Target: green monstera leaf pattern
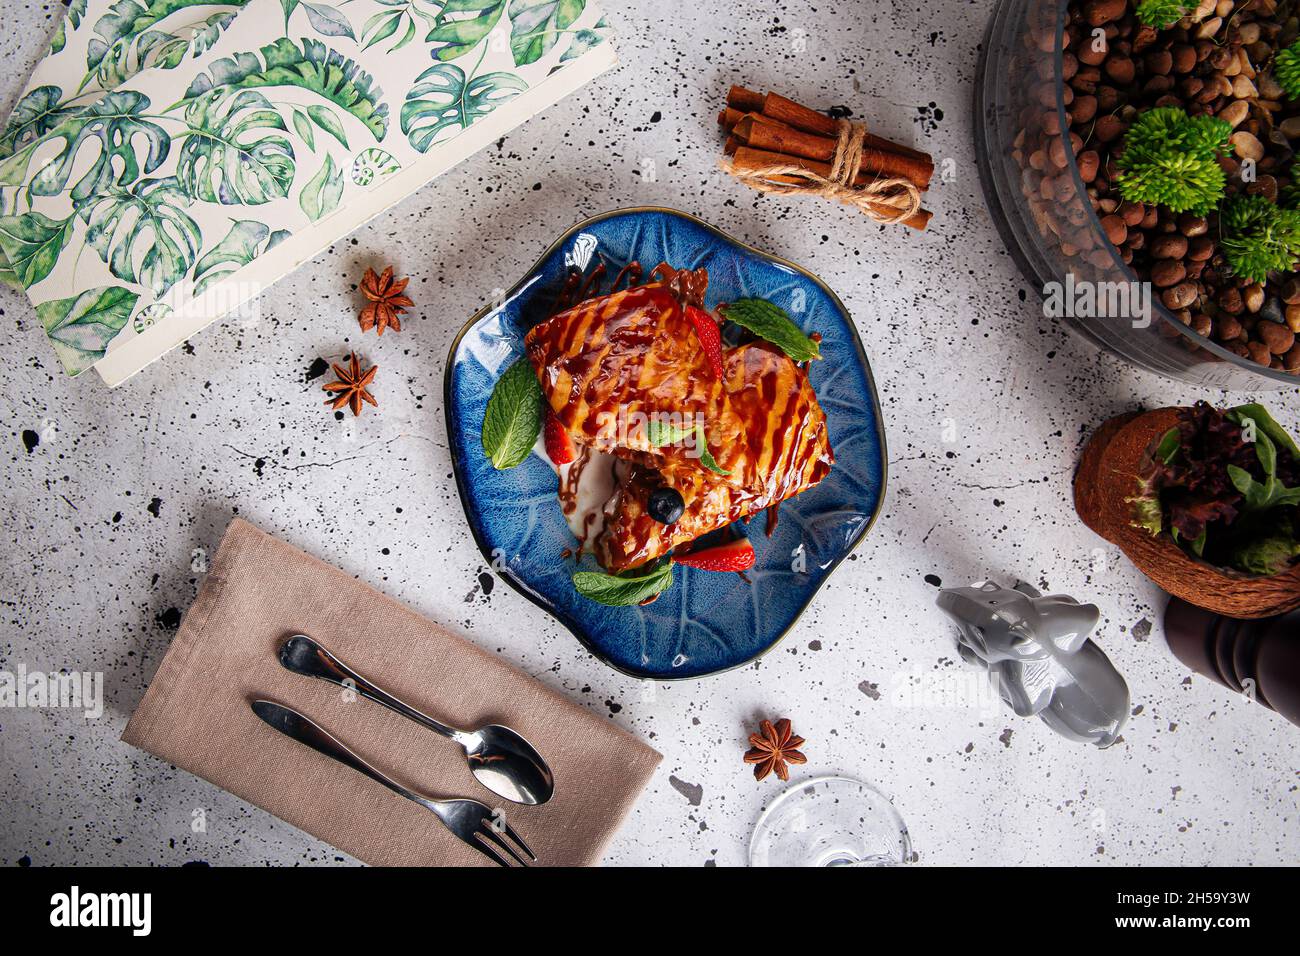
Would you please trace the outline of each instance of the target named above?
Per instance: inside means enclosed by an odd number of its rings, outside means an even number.
[[[5,187],[17,187],[24,183],[32,159],[43,137],[76,111],[64,101],[62,88],[54,85],[41,85],[31,90],[22,97],[14,108],[0,140],[0,195]],[[0,259],[0,280],[6,284],[23,286],[13,269]]]
[[[422,153],[427,151],[445,131],[464,129],[527,89],[527,83],[513,73],[493,72],[469,78],[459,66],[449,63],[438,63],[421,73],[401,109],[401,127],[413,148]]]
[[[71,375],[79,374],[104,355],[108,345],[126,324],[138,298],[137,294],[120,287],[100,287],[84,291],[76,296],[37,304],[37,313],[62,363]]]
[[[286,230],[271,231],[264,223],[248,220],[235,221],[226,236],[197,262],[194,269],[195,294],[200,295],[210,286],[226,278],[287,238],[291,234]]]
[[[232,90],[288,86],[296,87],[317,94],[345,110],[363,123],[379,141],[387,134],[388,106],[382,100],[382,91],[358,64],[315,40],[304,39],[298,44],[287,38],[261,48],[260,54],[244,53],[218,60],[205,72],[196,77],[186,92],[185,101],[195,99],[216,89]]]
[[[505,9],[507,0],[448,0],[439,13],[435,24],[426,37],[426,42],[440,45],[432,52],[436,59],[447,61],[457,59],[469,53],[495,28]]]
[[[586,0],[510,0],[509,13],[511,24],[510,46],[516,65],[521,66],[535,62],[547,54],[584,12]]]
[[[305,108],[291,107],[291,113],[296,133],[311,150],[316,151],[315,129],[318,127],[331,135],[347,149],[348,141],[345,129],[339,119],[329,107],[313,105]]]
[[[342,170],[335,163],[332,156],[327,154],[323,165],[320,170],[304,187],[299,198],[300,207],[314,224],[337,209],[342,197],[345,184]]]
[[[226,9],[180,27],[161,27],[165,20],[174,23],[177,15],[192,8],[213,7],[242,8],[249,0],[117,0],[96,22],[93,28],[95,35],[87,44],[87,73],[81,84],[82,90],[95,81],[102,89],[111,90],[144,69],[152,67],[171,69],[180,64],[191,51],[197,56],[210,47],[220,33],[233,19],[233,10]]]
[[[293,12],[300,8],[305,11],[310,24],[317,33],[327,36],[342,36],[356,40],[350,23],[345,15],[335,7],[326,4],[304,0],[280,0],[284,15],[286,34],[288,30]]]
[[[296,231],[326,220],[354,196],[393,176],[408,184],[422,154],[441,146],[604,41],[607,27],[586,0],[67,0],[53,47],[57,68],[44,64],[0,133],[0,282],[27,289],[67,370],[76,374],[104,356],[118,332],[153,335],[155,325],[180,321],[181,305],[239,274]],[[249,42],[245,23],[277,35],[282,17],[285,35],[264,44]],[[391,111],[398,111],[402,136],[388,140]],[[401,88],[387,99],[375,76]]]
[[[576,31],[564,53],[560,56],[558,64],[550,72],[560,69],[564,64],[585,54],[590,50],[604,42],[608,25],[602,17],[591,29],[584,29]]]
[[[71,220],[54,220],[38,212],[29,212],[19,216],[0,217],[0,247],[15,281],[23,287],[29,287],[45,278],[52,270],[69,238]]]
[[[284,119],[265,96],[256,90],[240,90],[232,97],[223,89],[217,89],[190,102],[185,111],[185,120],[189,126],[177,169],[179,181],[189,195],[199,200],[227,205],[260,205],[289,194],[296,171],[294,150],[288,138],[277,133],[287,131]]]
[[[449,0],[443,6],[432,29],[426,37],[426,42],[438,44],[433,56],[444,62],[458,59],[469,53],[491,34],[505,13],[510,21],[510,48],[516,66],[523,66],[536,62],[548,53],[581,17],[586,7],[586,0]],[[577,31],[588,35],[581,41],[591,47],[598,42],[593,30]]]
[[[402,30],[401,36],[387,48],[388,52],[394,52],[408,45],[417,35],[417,20],[429,31],[437,29],[440,7],[438,0],[375,0],[383,9],[371,16],[364,24],[362,30],[363,50],[389,39]]]
[[[65,48],[67,34],[78,29],[86,12],[88,0],[69,0],[67,13],[60,23],[52,40],[50,50],[51,55],[58,54]]]
[[[191,56],[196,57],[200,56],[213,46],[220,37],[223,31],[227,29],[235,19],[236,11],[230,11],[211,15],[192,28],[192,32],[189,45]],[[247,0],[229,0],[233,3],[241,3]]]
[[[171,140],[166,130],[145,115],[151,104],[148,97],[136,91],[120,91],[105,95],[102,99],[80,110],[56,127],[48,137],[64,141],[60,153],[30,180],[30,191],[37,196],[54,196],[65,190],[74,165],[84,146],[92,142],[97,145],[97,153],[90,168],[72,188],[72,200],[79,202],[115,186],[124,186],[157,169],[168,156]],[[143,167],[139,164],[136,141],[141,140],[147,151]]]
[[[8,158],[34,143],[76,110],[64,101],[62,88],[54,85],[43,85],[35,88],[24,95],[15,106],[0,140],[0,157]],[[0,184],[13,185],[19,184],[0,177]]]
[[[78,214],[87,224],[86,241],[100,256],[117,278],[145,286],[158,298],[184,277],[196,260],[202,240],[201,230],[186,211],[189,198],[175,178],[168,177],[108,191],[85,205]]]

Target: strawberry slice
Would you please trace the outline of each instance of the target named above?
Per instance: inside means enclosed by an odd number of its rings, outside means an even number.
[[[706,357],[716,378],[722,378],[724,373],[721,341],[718,322],[710,314],[695,306],[687,305],[685,311],[687,318],[691,321]]]
[[[576,456],[576,451],[571,437],[553,410],[548,406],[546,412],[546,417],[544,427],[544,442],[547,455],[556,466],[572,463]]]
[[[709,571],[738,572],[747,570],[755,564],[755,550],[747,538],[742,537],[725,544],[683,554],[675,554],[673,558],[674,563]]]

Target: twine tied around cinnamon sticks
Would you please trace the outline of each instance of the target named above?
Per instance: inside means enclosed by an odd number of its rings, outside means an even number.
[[[829,117],[773,93],[762,94],[736,86],[728,94],[728,105],[718,120],[730,133],[722,168],[750,187],[767,193],[816,195],[849,205],[878,222],[904,224],[921,231],[932,215],[921,207],[921,198],[934,172],[929,155],[870,134],[864,124]]]
[[[840,129],[829,178],[803,166],[787,164],[769,165],[750,170],[738,170],[730,158],[721,159],[720,167],[750,187],[760,191],[776,194],[813,194],[852,206],[874,220],[888,224],[902,223],[914,217],[921,209],[920,190],[911,181],[900,177],[872,180],[861,186],[853,185],[860,172],[866,128],[863,124],[840,120]],[[789,184],[771,180],[775,176],[797,177],[803,183]]]

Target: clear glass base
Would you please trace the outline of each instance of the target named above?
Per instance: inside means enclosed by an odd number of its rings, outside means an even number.
[[[749,859],[751,866],[804,867],[841,866],[889,866],[905,864],[911,857],[911,845],[905,824],[887,797],[867,783],[846,777],[826,776],[798,783],[779,795],[760,817],[751,841]]]

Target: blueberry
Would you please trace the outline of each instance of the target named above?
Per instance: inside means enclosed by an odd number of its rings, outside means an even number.
[[[661,523],[668,524],[675,522],[682,516],[684,509],[684,502],[682,496],[677,491],[670,487],[661,487],[652,492],[648,501],[648,512],[652,518]]]

